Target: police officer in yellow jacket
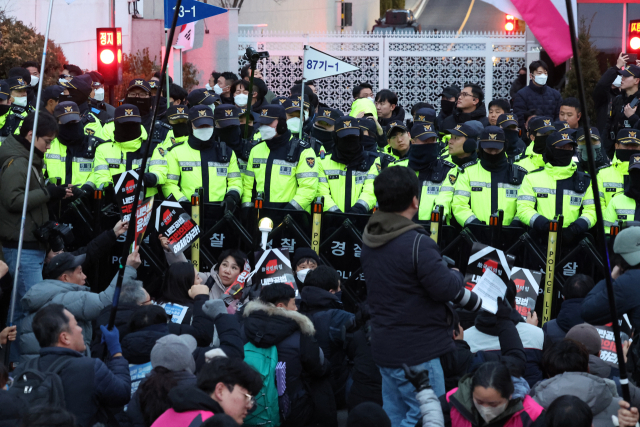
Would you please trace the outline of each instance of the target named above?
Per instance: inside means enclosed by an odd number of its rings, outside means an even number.
[[[411,128],[412,144],[407,158],[394,162],[391,166],[407,166],[416,172],[422,187],[419,203],[418,219],[422,221],[429,221],[435,206],[442,206],[444,219],[451,219],[451,201],[453,197],[454,186],[458,176],[458,169],[455,164],[443,159],[439,158],[440,147],[437,140],[437,133],[433,124],[426,122],[420,122],[423,124],[416,124]]]
[[[203,187],[204,191],[204,202],[224,202],[226,210],[233,212],[236,206],[240,203],[242,191],[242,179],[234,151],[222,141],[214,136],[214,114],[208,105],[197,105],[189,110],[189,117],[192,129],[192,133],[185,142],[178,143],[170,147],[165,157],[167,161],[167,180],[162,190],[166,194],[173,194],[178,201],[188,201],[198,188]],[[224,119],[215,120],[215,126],[221,129],[232,126],[239,126],[237,115]],[[221,107],[215,111],[224,111]]]
[[[603,215],[606,234],[610,234],[610,227],[614,225],[621,225],[622,222],[631,221],[640,221],[640,183],[640,153],[635,153],[630,158],[628,165],[628,183],[623,192],[615,192],[611,198]],[[621,141],[617,138],[617,142]]]
[[[234,152],[237,160],[237,164],[241,173],[244,174],[250,152],[257,141],[250,139],[246,140],[242,138],[245,127],[241,125],[240,116],[242,109],[234,105],[228,104],[222,104],[217,106],[214,113],[215,123],[215,130],[214,137],[218,142],[222,142]]]
[[[10,135],[14,134],[19,128],[22,122],[29,112],[29,108],[27,104],[26,88],[28,87],[23,79],[19,77],[13,77],[1,82],[0,91],[0,98],[5,103],[0,106],[0,142]]]
[[[504,214],[503,225],[507,226],[512,225],[513,219],[517,220],[516,213],[518,192],[524,178],[527,173],[525,169],[509,162],[505,151],[506,141],[504,130],[497,126],[488,126],[481,133],[479,139],[479,159],[462,167],[455,185],[455,191],[451,205],[454,217],[461,226],[472,224],[489,223],[490,216],[499,210],[503,210]]]
[[[373,189],[373,182],[381,167],[378,157],[375,153],[364,151],[361,141],[362,131],[358,124],[358,119],[350,116],[344,116],[337,119],[335,123],[336,141],[333,152],[319,159],[318,172],[318,195],[324,196],[324,211],[366,214],[375,206],[376,200]]]
[[[113,176],[129,170],[134,170],[140,168],[146,151],[147,135],[142,123],[138,108],[130,104],[124,104],[116,108],[114,120],[114,140],[102,144],[97,148],[94,163],[94,174],[97,186],[113,183]],[[155,148],[151,147],[149,152],[153,153],[153,157],[147,161],[147,169],[142,175],[145,186],[145,198],[157,194],[156,187],[165,183],[166,179],[166,169],[167,163],[164,159],[162,147]]]
[[[543,156],[546,150],[546,142],[548,135],[555,131],[555,129],[552,125],[552,119],[544,116],[538,116],[531,119],[528,124],[528,129],[529,139],[532,141],[525,152],[525,157],[515,163],[524,168],[529,172],[544,167],[545,162]]]
[[[70,82],[59,83],[65,90],[66,94],[60,96],[60,101],[70,101],[75,103],[78,107],[80,112],[82,125],[85,129],[85,133],[105,140],[109,139],[104,132],[102,123],[98,117],[102,111],[89,106],[89,97],[93,90],[90,84],[80,77],[74,77]]]
[[[166,150],[177,143],[186,142],[191,132],[191,125],[189,122],[188,108],[183,105],[172,105],[166,110],[165,117],[170,127],[162,143],[162,148]],[[163,140],[160,136],[159,140]]]
[[[411,144],[411,137],[407,128],[403,122],[399,120],[395,120],[390,123],[386,133],[388,144],[382,150],[384,153],[392,156],[398,160],[406,158],[408,154]]]
[[[318,167],[316,163],[316,155],[307,142],[301,141],[294,137],[287,127],[285,110],[282,106],[271,104],[260,109],[259,116],[254,120],[255,125],[260,125],[258,130],[263,140],[251,150],[243,182],[243,190],[242,199],[243,207],[253,207],[252,199],[258,192],[262,192],[264,196],[265,206],[297,210],[307,210],[316,195],[318,186]]]
[[[84,191],[92,191],[96,189],[93,167],[94,159],[97,147],[106,141],[94,136],[87,134],[81,120],[80,110],[74,102],[66,101],[59,103],[54,110],[54,116],[58,121],[58,137],[52,141],[51,147],[45,154],[46,176],[54,183],[59,185],[64,184],[81,185]]]
[[[477,158],[477,139],[484,127],[480,121],[472,120],[461,124],[457,124],[454,128],[446,130],[450,136],[447,147],[448,155],[443,156],[444,159],[461,167],[468,163],[475,161]]]
[[[580,236],[595,224],[596,220],[595,206],[590,177],[586,174],[577,170],[577,166],[572,160],[576,143],[566,131],[562,133],[553,131],[547,138],[544,157],[546,162],[544,167],[529,173],[524,179],[519,192],[517,204],[517,212],[521,221],[539,233],[544,233],[548,231],[549,221],[560,215],[564,216],[563,243],[570,243]]]
[[[626,185],[628,180],[629,166],[629,162],[630,158],[640,153],[640,130],[628,128],[624,128],[618,131],[615,146],[615,155],[610,165],[599,169],[598,174],[598,182],[601,192],[604,196],[603,210],[607,207],[613,196],[624,191]]]

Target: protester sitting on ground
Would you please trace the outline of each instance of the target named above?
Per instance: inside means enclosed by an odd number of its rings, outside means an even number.
[[[461,379],[458,387],[448,392],[440,398],[446,426],[457,427],[467,425],[481,425],[482,421],[493,426],[521,425],[525,427],[532,425],[543,412],[543,407],[537,403],[528,395],[523,398],[512,398],[514,387],[509,370],[505,365],[497,362],[488,362],[481,365],[473,375],[467,375]]]
[[[571,395],[557,397],[551,404],[544,415],[544,427],[563,427],[567,426],[578,427],[592,427],[593,419],[593,414],[590,407],[579,398]]]
[[[168,396],[172,407],[166,411],[153,423],[151,427],[184,427],[199,426],[202,422],[215,415],[223,413],[233,418],[238,424],[242,424],[244,419],[255,402],[254,397],[259,393],[262,386],[262,378],[254,369],[241,360],[233,358],[217,357],[204,366],[197,376],[197,386],[179,386],[172,389]]]
[[[29,314],[23,319],[18,328],[21,352],[21,363],[36,356],[40,349],[38,345],[32,324],[35,315],[43,307],[49,304],[60,304],[73,315],[82,329],[87,355],[91,355],[89,347],[92,339],[92,323],[104,308],[111,305],[117,282],[117,273],[106,290],[100,293],[93,293],[85,284],[86,277],[82,270],[82,265],[85,261],[86,255],[75,256],[70,253],[65,252],[54,257],[47,265],[45,272],[45,280],[33,286],[20,301],[25,311]],[[140,256],[137,250],[128,256],[124,274],[124,280],[131,280],[136,278],[136,270],[141,264]]]
[[[306,276],[309,272],[317,268],[320,264],[320,260],[318,255],[312,248],[297,248],[293,254],[292,260],[292,267],[296,275],[295,278],[299,290],[302,290]]]
[[[592,278],[583,274],[576,274],[568,279],[563,287],[563,301],[557,317],[545,323],[542,328],[548,338],[553,342],[557,342],[563,339],[569,330],[575,326],[585,322],[582,318],[581,313],[581,304],[589,292],[595,285]]]
[[[130,363],[136,365],[150,362],[150,358],[151,352],[158,339],[170,334],[168,324],[170,321],[170,317],[161,306],[153,305],[149,305],[138,308],[131,317],[128,325],[129,333],[121,341],[123,355]]]
[[[588,404],[594,414],[593,427],[600,427],[611,426],[611,416],[617,414],[619,397],[617,393],[615,384],[612,380],[600,378],[589,373],[589,354],[584,345],[570,339],[566,339],[556,343],[545,350],[543,358],[543,367],[545,375],[548,379],[544,380],[537,384],[531,389],[530,394],[538,404],[546,408],[558,397],[564,395],[571,395],[576,396]]]

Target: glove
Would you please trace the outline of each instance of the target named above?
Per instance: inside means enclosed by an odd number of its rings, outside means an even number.
[[[158,179],[156,175],[153,173],[144,173],[143,178],[144,185],[147,187],[153,187],[157,186]]]
[[[227,308],[225,302],[221,299],[217,299],[211,300],[206,301],[202,307],[203,312],[210,318],[214,321],[220,314],[227,314]]]
[[[233,213],[235,211],[236,207],[236,202],[235,198],[231,195],[227,195],[224,199],[222,205],[224,209],[224,213],[229,212]]]
[[[88,194],[82,188],[78,187],[72,187],[72,192],[74,200],[78,198],[87,196]]]
[[[585,225],[581,224],[585,221],[578,219],[562,230],[562,234],[564,241],[568,243],[573,241],[589,228]]]
[[[539,216],[534,222],[532,226],[533,229],[541,232],[550,230],[549,229],[549,225],[550,221],[546,218],[542,216]]]
[[[288,204],[282,208],[286,210],[291,210],[296,211],[298,210],[295,206],[290,203],[286,203]]]
[[[88,195],[93,194],[95,188],[88,184],[84,184],[79,188],[83,191]]]
[[[475,219],[468,223],[467,225],[470,224],[481,225],[484,223],[479,220],[480,219],[475,218]]]
[[[417,392],[427,389],[431,389],[428,370],[424,369],[420,370],[408,367],[407,365],[403,363],[403,368],[405,373],[405,377],[415,388]]]
[[[510,319],[510,316],[512,309],[508,302],[502,298],[498,297],[497,302],[498,309],[496,313],[496,317],[499,319]]]
[[[67,186],[65,185],[58,186],[53,184],[51,184],[46,186],[46,188],[50,196],[50,200],[60,200],[64,198],[66,194],[66,190]]]
[[[367,214],[367,210],[365,206],[359,203],[355,203],[351,208],[346,211],[346,213],[361,214]]]
[[[102,337],[101,342],[106,343],[108,349],[112,357],[118,353],[122,353],[121,346],[119,340],[119,331],[115,326],[110,332],[105,325],[100,325],[100,329],[102,333]]]

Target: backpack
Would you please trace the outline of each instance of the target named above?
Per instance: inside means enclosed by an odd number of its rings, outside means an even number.
[[[39,357],[30,360],[25,364],[24,368],[19,375],[15,378],[11,387],[8,391],[9,394],[16,397],[24,402],[28,408],[40,405],[64,408],[66,407],[63,385],[59,374],[63,368],[67,366],[75,357],[67,356],[65,357],[60,357],[51,364],[47,370],[39,370]]]
[[[258,348],[250,342],[244,345],[245,362],[254,368],[263,377],[263,385],[258,396],[255,397],[256,402],[255,409],[246,416],[243,426],[260,426],[265,425],[276,426],[280,426],[280,418],[278,398],[278,389],[276,386],[276,370],[278,363],[278,358],[276,346],[272,346],[267,348]]]

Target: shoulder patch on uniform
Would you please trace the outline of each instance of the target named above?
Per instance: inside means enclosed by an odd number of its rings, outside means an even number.
[[[446,160],[442,160],[442,164],[450,168],[455,168],[456,166],[455,164]]]
[[[382,168],[381,164],[377,163],[375,163],[376,167],[378,171],[379,172],[380,172]]]
[[[457,179],[457,176],[453,174],[449,174],[448,177],[449,182],[453,185],[454,185]]]
[[[476,164],[478,160],[477,159],[470,162],[464,164],[460,167],[463,171],[466,168]]]
[[[307,157],[306,160],[307,165],[311,168],[313,168],[315,164],[315,158],[313,157]]]
[[[298,140],[300,146],[306,149],[306,148],[310,148],[311,146],[309,142],[302,140]]]
[[[179,146],[183,145],[184,143],[184,141],[180,142],[174,144],[170,147],[169,147],[167,151],[170,151]]]
[[[162,147],[158,147],[157,149],[160,155],[163,157],[165,156],[166,152]]]
[[[86,134],[90,136],[94,136],[95,135],[95,131],[94,130],[89,128],[85,128],[84,130]]]
[[[515,166],[522,171],[526,173],[528,173],[527,169],[519,165],[515,164],[513,165]]]

